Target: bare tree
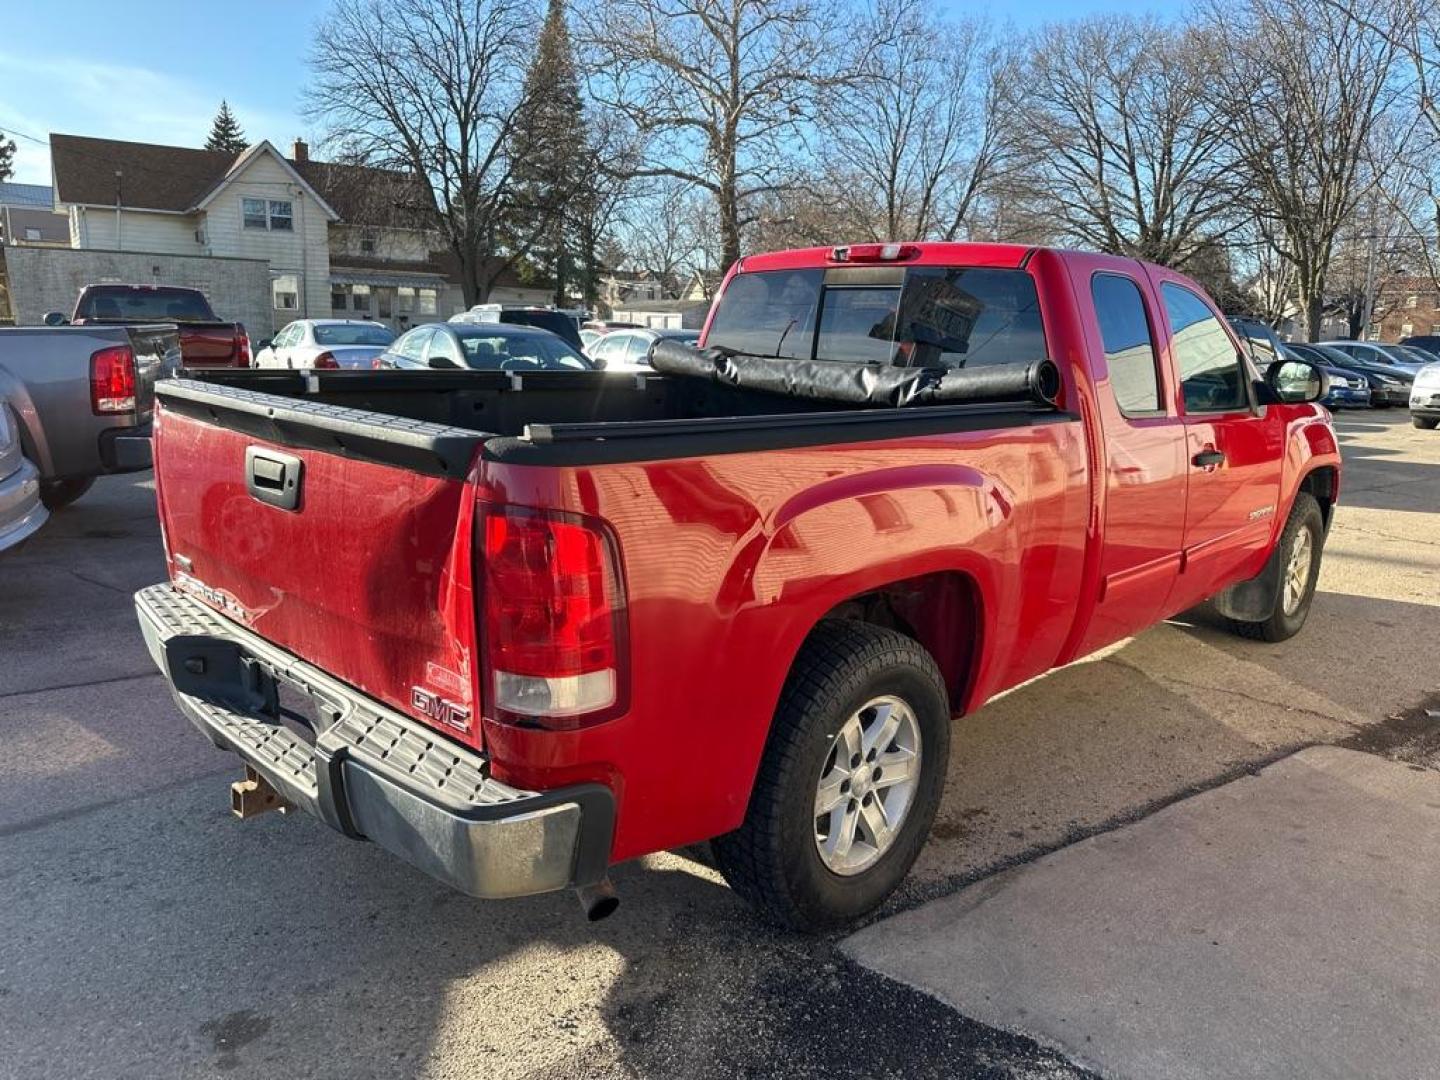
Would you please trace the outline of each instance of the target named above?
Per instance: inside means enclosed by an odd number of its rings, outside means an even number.
[[[640,177],[673,176],[711,193],[718,211],[722,261],[728,265],[740,255],[741,236],[757,199],[795,182],[788,165],[807,123],[813,118],[818,90],[833,80],[833,8],[819,0],[593,0],[582,19],[594,99],[628,119],[644,152],[633,172]]]
[[[1044,27],[1031,38],[1003,107],[1009,122],[1008,139],[1020,150],[1023,181],[1032,198],[1070,241],[1180,267],[1200,249],[1230,209],[1235,194],[1228,169],[1226,117],[1217,106],[1213,85],[1218,63],[1215,48],[1200,31],[1170,27],[1152,18],[1102,16]]]
[[[935,15],[929,0],[874,0],[853,37],[852,78],[837,87],[820,120],[830,174],[827,186],[855,223],[847,238],[876,240],[917,239],[953,240],[960,236],[981,189],[1002,162],[1004,147],[999,138],[998,61],[984,25],[972,20],[946,20]]]
[[[1396,48],[1399,59],[1410,75],[1402,98],[1404,115],[1410,122],[1403,125],[1394,142],[1395,168],[1386,189],[1392,209],[1404,222],[1413,239],[1417,264],[1435,285],[1440,285],[1440,8],[1428,0],[1379,0],[1361,5],[1353,0],[1324,0],[1332,10],[1382,36]]]
[[[667,176],[652,180],[640,191],[632,193],[619,223],[622,245],[634,265],[657,274],[666,291],[674,293],[680,288],[684,276],[703,267],[706,242],[705,228],[709,223],[706,208],[707,193],[688,182]]]
[[[514,229],[512,169],[508,148],[521,93],[526,53],[536,38],[534,9],[520,0],[337,0],[318,30],[310,58],[315,77],[307,92],[309,113],[332,132],[331,141],[345,158],[424,176],[434,196],[430,206],[416,208],[429,215],[458,262],[466,305],[485,299],[498,273],[527,250],[548,225],[543,215]]]
[[[1396,48],[1386,36],[1337,10],[1325,0],[1235,0],[1212,9],[1209,30],[1225,45],[1228,62],[1221,66],[1216,91],[1230,118],[1230,138],[1238,154],[1238,169],[1267,238],[1294,269],[1296,289],[1308,341],[1318,340],[1326,307],[1326,285],[1336,241],[1379,178],[1371,151],[1378,120],[1397,99]]]

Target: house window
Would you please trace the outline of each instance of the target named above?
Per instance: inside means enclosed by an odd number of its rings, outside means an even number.
[[[346,290],[343,286],[332,286],[331,299],[332,311],[344,311],[348,304],[348,294]]]
[[[416,288],[401,285],[397,290],[396,308],[397,312],[402,314],[409,313],[415,310]]]
[[[1430,335],[1440,335],[1440,323],[1432,323],[1430,329]]]
[[[293,206],[290,200],[272,200],[244,197],[242,201],[242,217],[243,227],[247,229],[266,229],[276,231],[293,231]]]
[[[417,294],[417,304],[416,313],[423,316],[434,316],[437,312],[437,291],[432,289],[418,289]]]
[[[1413,335],[1413,324],[1407,322],[1401,325],[1401,335],[1406,337]]]
[[[298,309],[299,276],[295,274],[286,273],[275,275],[272,279],[272,291],[273,305],[276,310],[293,311]]]
[[[37,241],[41,240],[41,231],[37,228],[32,228],[28,227],[24,229],[24,239],[27,241]]]
[[[377,249],[377,242],[378,240],[377,233],[373,230],[366,229],[361,233],[360,242],[360,251],[364,254],[374,254]]]
[[[368,285],[357,284],[352,286],[351,290],[352,298],[352,307],[355,312],[368,312],[370,307],[370,289]]]
[[[1418,305],[1418,295],[1412,294],[1407,296],[1405,304],[1405,307],[1409,309],[1415,309]]]
[[[268,225],[266,199],[242,198],[242,207],[243,227],[249,229],[266,229]]]

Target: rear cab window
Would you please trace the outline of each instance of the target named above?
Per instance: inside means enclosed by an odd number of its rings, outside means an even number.
[[[1128,417],[1151,416],[1164,413],[1165,407],[1158,371],[1158,358],[1149,321],[1140,289],[1133,279],[1116,273],[1099,273],[1092,278],[1091,293],[1109,373],[1110,389],[1122,414]]]
[[[97,286],[86,290],[75,314],[76,319],[92,321],[112,320],[178,322],[213,322],[215,317],[202,293],[191,289],[157,287]]]
[[[1035,283],[1025,270],[969,267],[859,266],[740,273],[730,281],[719,301],[704,344],[754,356],[909,367],[965,368],[995,364],[1022,364],[1044,359],[1046,348]]]

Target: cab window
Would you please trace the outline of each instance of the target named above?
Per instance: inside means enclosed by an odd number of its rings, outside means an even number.
[[[1161,384],[1158,376],[1156,352],[1141,292],[1133,280],[1114,274],[1097,274],[1092,281],[1092,296],[1109,372],[1111,390],[1122,413],[1128,417],[1164,412]]]
[[[1171,334],[1172,357],[1180,379],[1186,411],[1190,413],[1235,411],[1250,408],[1248,381],[1243,360],[1218,318],[1198,295],[1184,287],[1168,282],[1162,284],[1161,291]]]

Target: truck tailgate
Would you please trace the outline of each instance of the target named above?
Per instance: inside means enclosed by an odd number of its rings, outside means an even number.
[[[175,585],[263,637],[393,707],[478,748],[469,547],[472,490],[466,482],[466,438],[478,448],[479,434],[412,423],[395,432],[395,453],[386,453],[386,418],[353,410],[326,407],[179,380],[162,384],[154,456],[161,516]],[[439,457],[425,451],[438,440],[450,440]],[[294,508],[276,505],[293,493]]]

